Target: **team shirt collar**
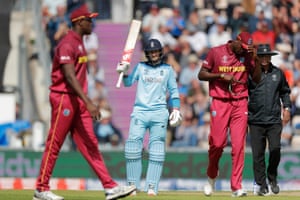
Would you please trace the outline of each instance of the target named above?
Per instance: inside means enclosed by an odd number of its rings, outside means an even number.
[[[72,30],[69,30],[71,35],[77,40],[80,42],[83,42],[82,38],[79,34]]]
[[[226,45],[227,50],[230,55],[234,54],[234,53],[230,47],[230,46],[233,41],[231,40],[229,40]]]

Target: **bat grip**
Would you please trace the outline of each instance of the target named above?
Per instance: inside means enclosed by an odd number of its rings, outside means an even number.
[[[118,88],[120,88],[123,78],[124,74],[124,72],[121,72],[119,75],[119,76],[116,86]]]

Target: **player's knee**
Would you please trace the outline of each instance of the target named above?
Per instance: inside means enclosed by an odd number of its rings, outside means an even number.
[[[165,143],[162,141],[154,141],[150,143],[149,148],[149,160],[154,161],[163,162],[165,159]]]
[[[127,140],[125,144],[125,158],[128,159],[137,159],[141,158],[142,149],[142,145],[143,145],[141,141],[137,140]]]

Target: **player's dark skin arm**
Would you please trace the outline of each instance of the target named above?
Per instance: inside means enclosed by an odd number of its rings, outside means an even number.
[[[253,56],[254,61],[255,63],[255,67],[250,73],[252,77],[252,79],[255,83],[259,83],[261,78],[261,69],[259,59],[256,53],[256,49],[254,49]]]
[[[69,85],[73,88],[76,93],[84,102],[87,108],[93,119],[98,120],[101,118],[101,115],[99,107],[93,104],[93,103],[87,96],[84,92],[79,82],[76,77],[75,72],[74,65],[72,64],[64,64],[62,67],[64,75]]]
[[[232,75],[223,73],[213,73],[209,72],[206,68],[201,68],[198,74],[198,79],[204,81],[211,81],[217,79],[221,79],[227,82],[232,82],[237,80]]]

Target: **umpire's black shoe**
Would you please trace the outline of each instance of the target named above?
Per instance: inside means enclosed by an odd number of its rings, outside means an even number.
[[[270,182],[271,190],[274,194],[278,194],[280,190],[279,186],[278,186],[277,182]]]
[[[269,187],[261,186],[257,194],[257,195],[262,196],[266,196],[270,195],[268,188]]]

